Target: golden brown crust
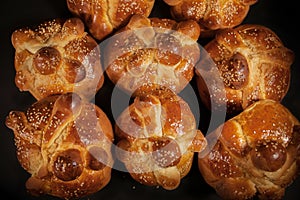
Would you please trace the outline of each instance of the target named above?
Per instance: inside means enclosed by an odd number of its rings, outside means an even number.
[[[257,195],[262,199],[282,199],[285,189],[290,185],[299,173],[299,149],[300,145],[299,122],[286,107],[275,101],[271,100],[260,100],[249,107],[240,114],[224,123],[224,125],[216,129],[215,133],[221,133],[216,144],[208,154],[198,160],[199,169],[207,183],[213,187],[219,195],[226,199],[248,199]]]
[[[143,184],[153,186],[161,186],[168,190],[172,190],[178,187],[182,178],[190,171],[193,159],[194,152],[199,152],[203,150],[206,145],[206,141],[202,133],[196,129],[195,119],[187,103],[177,95],[169,91],[162,91],[157,90],[148,92],[136,98],[130,106],[122,112],[117,121],[115,129],[115,133],[118,140],[117,158],[124,163],[132,178]]]
[[[186,20],[194,20],[198,22],[203,30],[203,34],[201,34],[201,37],[209,37],[213,36],[216,30],[228,28],[232,28],[236,26],[241,24],[247,15],[249,11],[251,5],[255,4],[258,0],[226,0],[228,1],[216,0],[164,0],[167,4],[171,6],[171,13],[174,19],[179,21]]]
[[[192,80],[194,73],[194,66],[198,60],[200,55],[197,40],[200,34],[200,27],[196,22],[191,20],[177,23],[176,21],[169,19],[149,18],[139,15],[134,15],[130,20],[128,24],[113,37],[108,44],[108,55],[105,56],[105,61],[106,73],[113,83],[127,92],[135,96],[142,92],[146,87],[150,88],[165,87],[179,93]]]
[[[290,83],[290,67],[294,60],[294,54],[290,49],[286,48],[277,35],[270,29],[261,25],[245,24],[232,29],[226,29],[218,32],[215,38],[204,47],[216,65],[220,74],[215,74],[217,78],[221,76],[225,88],[227,109],[228,113],[238,113],[254,102],[261,99],[272,99],[277,101],[281,101],[288,91]],[[210,102],[210,96],[204,96],[205,83],[198,79],[198,86],[201,96],[206,102]],[[215,95],[212,100],[218,103],[222,103],[219,98],[218,94],[210,94]],[[198,67],[201,69],[201,62]]]
[[[93,37],[99,40],[103,39],[121,27],[127,24],[131,16],[135,14],[144,15],[142,16],[148,17],[150,14],[154,5],[154,0],[108,0],[67,0],[67,5],[69,10],[76,16],[80,17],[85,23]]]
[[[14,31],[11,37],[12,43],[15,49],[15,67],[16,71],[15,82],[18,88],[22,91],[28,91],[38,100],[53,94],[59,94],[69,92],[77,92],[82,98],[90,99],[94,97],[96,93],[102,86],[104,82],[103,70],[100,60],[100,50],[97,43],[88,33],[84,31],[84,23],[78,18],[71,18],[66,20],[60,19],[53,19],[40,24],[37,28],[25,28]]]
[[[35,103],[24,112],[16,111],[12,111],[6,119],[6,124],[14,133],[17,150],[18,159],[23,168],[32,175],[25,184],[30,193],[36,195],[47,194],[66,199],[77,198],[94,193],[106,186],[110,180],[113,161],[111,151],[111,145],[113,141],[113,132],[111,123],[103,111],[95,105],[83,100],[76,94],[69,93],[65,94],[49,96]]]

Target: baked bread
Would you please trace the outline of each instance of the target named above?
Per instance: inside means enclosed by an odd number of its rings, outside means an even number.
[[[236,26],[241,24],[244,20],[248,13],[251,5],[255,4],[259,0],[195,0],[164,0],[167,4],[171,6],[171,13],[172,17],[178,21],[186,20],[191,19],[196,21],[200,24],[202,32],[201,37],[210,37],[214,35],[216,31],[221,29],[228,28],[232,28]]]
[[[40,195],[44,194],[59,197],[65,199],[73,199],[82,197],[97,192],[109,183],[111,176],[111,168],[114,162],[112,158],[111,149],[111,145],[113,141],[113,132],[111,123],[103,111],[98,107],[93,104],[83,100],[77,94],[67,93],[66,94],[49,96],[35,103],[24,112],[18,111],[11,111],[6,119],[6,125],[13,130],[15,142],[17,149],[17,157],[21,165],[31,176],[26,183],[26,187],[31,195]]]
[[[286,47],[277,35],[271,30],[265,26],[252,24],[244,24],[232,29],[225,29],[219,32],[213,40],[204,47],[210,57],[215,64],[218,70],[215,70],[215,66],[206,66],[207,59],[204,59],[197,64],[197,83],[201,99],[209,108],[212,101],[215,104],[226,104],[228,113],[234,114],[238,113],[256,101],[263,99],[271,99],[277,101],[281,101],[285,96],[288,91],[290,83],[290,68],[294,61],[294,53]],[[224,91],[219,90],[221,86],[215,86],[208,79],[212,79],[222,79]],[[209,87],[216,88],[209,93],[204,80],[208,80]],[[223,101],[222,92],[224,92],[225,101]],[[208,71],[209,77],[205,77]],[[202,69],[203,74],[199,73]]]
[[[260,100],[250,106],[240,114],[233,118],[227,121],[221,126],[215,130],[212,134],[219,135],[218,140],[209,153],[198,159],[199,170],[208,184],[213,187],[220,196],[225,199],[252,199],[257,196],[260,199],[282,199],[286,189],[293,181],[298,176],[300,167],[300,126],[299,122],[288,109],[278,102],[271,100]]]
[[[131,105],[121,113],[116,122],[115,131],[117,142],[116,155],[119,161],[123,162],[127,170],[133,179],[142,184],[150,186],[161,186],[167,190],[173,190],[178,187],[182,178],[187,175],[190,170],[193,160],[194,152],[202,151],[206,145],[206,141],[202,133],[196,129],[196,123],[193,114],[185,101],[175,94],[167,90],[156,90],[147,92],[140,96],[136,97]]]
[[[85,23],[93,37],[99,40],[102,40],[119,28],[127,24],[131,16],[135,14],[139,14],[148,17],[150,14],[154,5],[154,0],[98,0],[67,0],[67,4],[69,11],[76,16],[81,18]]]
[[[200,27],[196,22],[191,20],[178,23],[172,19],[150,18],[139,15],[134,15],[126,26],[107,42],[106,53],[104,57],[104,67],[108,76],[112,82],[123,90],[134,96],[141,92],[146,88],[158,88],[163,87],[168,88],[178,93],[184,89],[194,76],[194,67],[200,56],[200,50],[197,43],[197,40],[200,34]]]
[[[92,99],[98,90],[102,87],[104,80],[103,71],[100,59],[100,49],[97,43],[85,30],[83,22],[78,18],[70,18],[68,19],[53,19],[40,24],[35,28],[23,28],[14,31],[11,37],[13,46],[15,49],[15,65],[16,73],[15,82],[18,88],[22,91],[28,91],[38,100],[53,94],[60,94],[70,92],[74,92],[78,94],[83,98]]]

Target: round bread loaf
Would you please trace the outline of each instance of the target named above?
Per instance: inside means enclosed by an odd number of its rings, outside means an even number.
[[[206,145],[206,141],[201,131],[197,130],[195,119],[187,103],[181,98],[169,90],[158,90],[147,92],[140,96],[136,97],[133,103],[121,113],[116,122],[115,131],[118,147],[116,153],[118,159],[123,163],[133,179],[145,185],[154,186],[161,186],[165,189],[170,190],[176,189],[179,185],[182,178],[186,176],[191,169],[194,153],[202,151]]]
[[[76,93],[68,93],[60,95],[53,95],[40,100],[28,108],[25,112],[17,111],[11,111],[6,119],[6,124],[14,133],[14,138],[17,150],[17,156],[21,166],[32,175],[26,182],[26,187],[31,195],[37,195],[46,194],[66,199],[70,199],[79,198],[97,192],[109,183],[111,176],[111,169],[114,162],[111,152],[111,147],[113,140],[113,133],[112,126],[106,115],[100,108],[93,104],[83,100]]]
[[[106,51],[104,58],[104,67],[109,78],[115,85],[133,96],[137,95],[145,90],[154,89],[162,87],[170,89],[177,93],[181,92],[189,83],[192,79],[194,75],[194,68],[200,56],[200,50],[197,41],[200,34],[200,27],[196,22],[191,20],[178,23],[175,20],[155,18],[149,18],[139,15],[135,15],[131,18],[129,23],[114,36],[110,38],[105,47]]]
[[[226,29],[219,32],[213,40],[204,47],[208,54],[215,64],[214,66],[205,66],[205,58],[197,64],[197,84],[201,99],[210,108],[210,102],[217,104],[226,104],[227,108],[227,113],[236,114],[246,108],[254,102],[263,99],[271,99],[280,102],[285,96],[288,91],[290,84],[290,68],[294,60],[294,53],[284,45],[276,33],[264,26],[252,24],[244,24],[232,29]],[[210,79],[221,79],[224,85],[224,91],[220,91],[220,85],[212,86],[213,82],[209,83],[209,88],[216,88],[208,92],[206,83],[204,80]],[[210,77],[205,77],[206,70],[209,73]],[[203,74],[199,73],[202,69]]]
[[[217,142],[211,149],[207,155],[198,158],[198,163],[199,169],[206,182],[215,189],[220,196],[225,199],[251,199],[258,196],[261,199],[282,199],[286,189],[294,180],[298,176],[300,167],[300,123],[292,114],[288,109],[281,104],[273,100],[260,100],[249,107],[236,117],[232,118],[216,129],[213,134],[220,135]]]
[[[93,37],[99,40],[102,40],[113,33],[114,31],[127,24],[131,16],[135,14],[144,15],[142,16],[148,17],[150,14],[154,5],[154,0],[98,0],[67,0],[67,6],[71,13],[80,18],[84,21],[89,30]]]
[[[81,97],[89,100],[93,98],[97,92],[102,86],[104,82],[104,78],[103,71],[100,59],[100,49],[97,43],[85,30],[83,22],[78,18],[71,18],[69,19],[53,19],[40,24],[35,28],[23,28],[14,31],[11,37],[12,43],[15,49],[15,67],[16,71],[15,82],[18,88],[22,91],[28,91],[38,100],[53,94],[60,94],[70,92],[74,92],[80,95]]]
[[[171,6],[171,13],[172,17],[178,21],[187,20],[195,20],[200,24],[202,31],[201,37],[211,37],[219,30],[227,28],[232,28],[236,26],[241,24],[246,17],[249,11],[251,5],[256,4],[257,0],[201,0],[164,0],[167,4]]]

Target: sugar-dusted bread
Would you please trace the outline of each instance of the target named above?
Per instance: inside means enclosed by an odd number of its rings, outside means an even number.
[[[246,17],[252,4],[253,5],[259,0],[164,0],[167,4],[171,6],[171,16],[178,21],[186,20],[191,19],[197,21],[200,25],[202,29],[201,37],[212,37],[218,30],[226,28],[232,28],[242,23]]]
[[[115,131],[117,143],[116,156],[123,163],[133,179],[142,184],[150,186],[160,186],[167,190],[174,190],[180,185],[181,179],[187,175],[191,169],[194,153],[202,151],[206,145],[206,140],[201,132],[197,129],[195,119],[187,103],[181,98],[169,90],[158,90],[147,92],[140,96],[136,97],[133,103],[121,113],[116,122]]]
[[[285,189],[291,184],[298,175],[300,170],[300,123],[287,108],[278,102],[271,100],[260,100],[249,107],[240,114],[226,122],[211,134],[219,135],[217,143],[213,146],[208,154],[198,159],[198,165],[201,173],[207,183],[214,188],[219,195],[225,199],[252,199],[256,197],[260,199],[282,199],[285,193]]]
[[[13,32],[11,38],[13,46],[15,49],[15,67],[16,71],[15,82],[18,88],[22,91],[28,91],[38,100],[53,94],[60,94],[68,92],[76,92],[83,98],[88,99],[92,99],[98,90],[102,87],[104,80],[102,66],[100,60],[100,49],[97,43],[85,30],[83,22],[78,18],[71,18],[69,19],[53,19],[40,24],[36,27],[18,29]]]
[[[144,15],[142,16],[148,17],[150,14],[154,5],[154,0],[98,0],[66,0],[68,8],[74,15],[80,17],[85,23],[93,37],[99,40],[102,40],[119,28],[127,24],[131,16],[135,14]]]
[[[200,27],[195,21],[191,20],[177,23],[176,21],[169,19],[153,18],[149,18],[139,15],[135,15],[131,18],[129,23],[107,42],[106,53],[104,57],[104,67],[108,76],[112,82],[125,91],[135,96],[144,90],[153,89],[164,87],[172,90],[176,93],[180,92],[187,86],[194,76],[194,67],[200,56],[200,50],[197,43],[197,40],[200,34]]]
[[[70,93],[59,95],[52,95],[38,101],[28,108],[25,112],[17,111],[11,111],[6,119],[6,124],[14,133],[14,138],[16,147],[17,157],[21,165],[31,176],[26,183],[27,190],[33,195],[50,195],[65,199],[74,199],[86,196],[99,191],[109,183],[111,176],[111,168],[114,162],[112,158],[111,147],[113,140],[113,132],[111,123],[103,111],[95,105],[81,99],[78,95]]]
[[[207,67],[204,59],[198,63],[197,70],[197,80],[200,97],[208,107],[211,101],[215,104],[226,104],[228,113],[234,114],[238,113],[256,101],[263,99],[271,99],[280,102],[285,96],[288,91],[290,84],[290,68],[294,61],[294,55],[293,51],[287,48],[280,39],[276,33],[267,27],[261,25],[251,24],[244,24],[232,29],[226,29],[219,32],[212,41],[211,41],[204,47],[210,57],[216,66]],[[222,96],[221,85],[211,86],[214,84],[207,79],[221,79],[224,85],[224,99]],[[208,93],[207,84],[214,89]],[[210,77],[206,77],[205,72],[209,72]],[[199,73],[202,68],[203,74]]]

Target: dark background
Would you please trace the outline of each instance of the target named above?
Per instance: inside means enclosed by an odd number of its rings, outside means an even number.
[[[13,64],[14,60],[14,50],[11,44],[10,38],[13,31],[26,26],[31,26],[50,19],[58,17],[72,17],[67,8],[65,0],[9,0],[1,2],[0,23],[0,84],[1,88],[0,95],[0,156],[1,160],[0,169],[0,188],[1,200],[8,196],[8,199],[57,199],[48,195],[37,198],[32,197],[27,194],[25,188],[25,183],[29,175],[19,164],[16,157],[12,131],[5,126],[4,121],[10,110],[24,110],[36,100],[27,92],[20,92],[15,85],[14,80],[15,73]],[[300,62],[299,38],[297,29],[299,24],[299,11],[292,0],[279,1],[269,0],[259,0],[259,2],[251,7],[247,17],[243,23],[261,24],[271,28],[282,40],[285,46],[289,48],[295,52],[296,58],[291,68],[292,73],[290,90],[282,102],[300,120],[300,94],[299,90],[300,84],[299,74],[300,70],[299,66]],[[182,181],[180,185],[176,190],[168,191],[155,187],[149,187],[141,185],[133,180],[127,173],[115,170],[112,171],[112,178],[109,184],[105,188],[98,192],[85,198],[86,199],[143,199],[150,199],[161,198],[184,199],[188,200],[197,199],[219,199],[212,188],[207,185],[202,178],[195,162],[190,172]],[[101,95],[111,91],[112,84],[106,79],[104,87],[99,92],[96,97],[96,103],[101,108],[110,116],[110,95]],[[299,199],[300,193],[300,178],[297,178],[291,186],[287,188],[284,199]],[[167,6],[161,0],[157,0],[151,16],[169,17],[169,11]]]

